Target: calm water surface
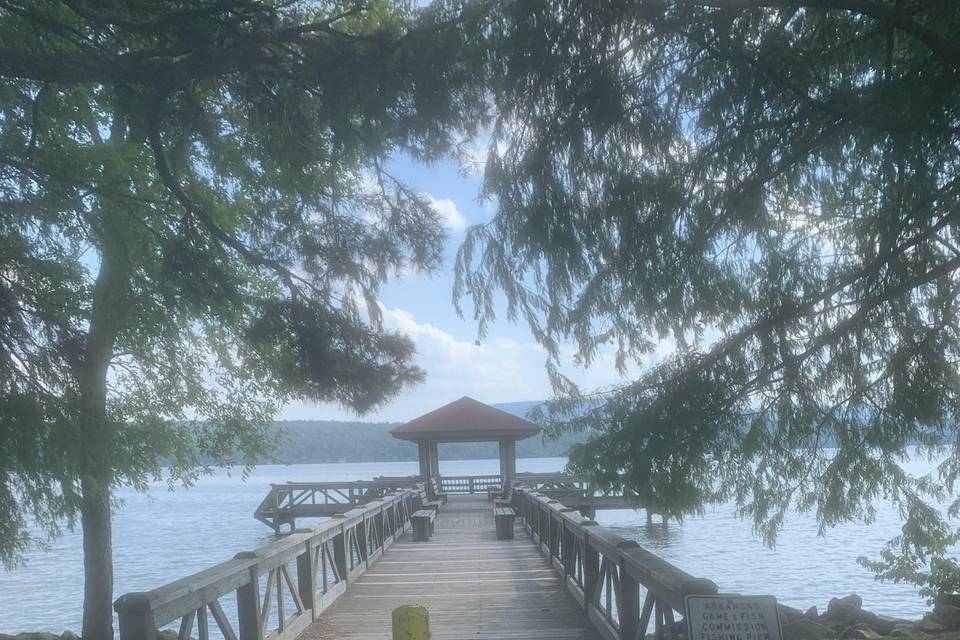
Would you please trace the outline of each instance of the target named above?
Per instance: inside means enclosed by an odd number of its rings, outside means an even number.
[[[927,608],[911,586],[876,583],[869,572],[856,565],[858,555],[874,555],[898,529],[898,515],[891,509],[880,508],[877,521],[873,525],[849,524],[831,530],[819,538],[813,518],[797,516],[788,522],[773,551],[753,537],[750,524],[733,516],[731,510],[718,508],[701,517],[689,518],[680,524],[646,526],[643,514],[630,511],[600,511],[596,519],[693,574],[715,580],[725,592],[774,594],[781,602],[805,609],[814,604],[822,609],[831,596],[857,592],[863,597],[865,607],[889,615],[919,617]],[[245,482],[237,472],[206,477],[193,489],[170,492],[160,483],[146,496],[130,491],[117,492],[124,503],[114,517],[115,594],[150,589],[232,557],[236,553],[270,542],[273,532],[251,516],[272,483],[291,481],[341,481],[416,474],[417,462],[259,466]],[[26,567],[0,573],[0,634],[24,630],[79,631],[82,600],[82,563],[80,533],[68,533],[53,542],[49,551],[30,554]],[[498,473],[497,460],[441,461],[441,472],[447,476]],[[565,458],[518,459],[518,471],[546,472],[563,470]]]

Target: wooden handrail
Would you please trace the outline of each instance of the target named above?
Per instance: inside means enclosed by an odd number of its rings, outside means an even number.
[[[584,609],[588,617],[606,640],[634,640],[645,637],[651,618],[658,638],[670,638],[673,630],[674,611],[682,612],[686,595],[717,593],[717,586],[712,581],[695,577],[640,547],[636,542],[625,538],[587,518],[557,501],[525,487],[521,478],[514,485],[513,504],[522,520],[523,526],[556,571],[562,576],[565,587]]]
[[[280,535],[282,524],[289,524],[292,532],[297,517],[328,517],[359,505],[364,504],[396,490],[419,487],[420,479],[413,477],[404,478],[380,478],[372,480],[329,482],[298,482],[276,483],[270,485],[270,490],[254,511],[254,517],[274,529]]]
[[[489,486],[502,486],[503,482],[502,476],[498,474],[488,474],[484,475],[462,476],[438,476],[440,492],[455,494],[460,493],[472,494],[480,492],[486,492]]]
[[[198,640],[209,640],[209,612],[226,640],[292,640],[331,603],[347,590],[349,584],[375,562],[397,537],[410,528],[410,514],[417,510],[425,498],[423,487],[398,491],[348,511],[309,529],[299,529],[284,538],[251,551],[239,553],[232,559],[150,591],[124,594],[113,605],[119,616],[121,640],[155,640],[159,628],[180,619],[179,639],[186,640],[191,637],[196,622]],[[238,615],[234,625],[224,611],[218,599],[230,593],[236,593]],[[284,612],[284,591],[294,603],[295,612]],[[295,581],[289,565],[296,562]],[[265,577],[264,590],[260,589],[261,577]],[[274,626],[269,622],[271,616],[276,618]]]

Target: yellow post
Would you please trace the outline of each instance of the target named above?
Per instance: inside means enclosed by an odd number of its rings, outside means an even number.
[[[413,605],[404,605],[392,610],[392,624],[393,640],[430,640],[429,615],[425,607]]]

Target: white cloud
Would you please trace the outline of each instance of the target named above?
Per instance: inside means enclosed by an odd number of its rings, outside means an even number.
[[[547,354],[536,342],[494,337],[477,344],[471,340],[460,339],[432,324],[418,321],[408,310],[381,307],[385,328],[405,333],[415,342],[417,350],[416,362],[427,372],[426,380],[421,384],[406,390],[395,400],[375,415],[365,416],[364,420],[402,421],[410,419],[466,395],[489,404],[546,399],[553,394],[545,369]],[[575,381],[587,389],[612,384],[620,380],[614,369],[612,359],[599,359],[590,369],[569,371]],[[285,407],[280,419],[356,419],[350,413],[332,405],[320,406],[297,403]]]
[[[446,227],[452,231],[461,231],[466,228],[468,221],[466,217],[458,208],[456,204],[452,199],[444,198],[438,198],[429,193],[422,194],[429,200],[431,205],[437,210]]]

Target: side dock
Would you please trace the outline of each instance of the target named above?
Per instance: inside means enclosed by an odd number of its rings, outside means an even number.
[[[461,638],[638,640],[653,632],[660,639],[672,638],[678,629],[674,614],[683,610],[685,594],[717,592],[716,584],[690,575],[595,522],[563,500],[544,493],[568,494],[573,504],[586,498],[576,479],[555,476],[520,478],[500,490],[494,477],[459,478],[447,485],[451,493],[444,492],[442,478],[424,484],[407,479],[383,479],[380,487],[368,482],[356,500],[343,499],[339,513],[311,529],[296,528],[271,544],[149,592],[124,594],[114,603],[120,619],[120,640],[155,640],[159,628],[174,628],[179,639],[272,640],[352,638],[359,640],[391,637],[390,611],[401,604],[422,604],[429,609],[434,640]],[[310,501],[308,483],[298,483],[298,516]],[[327,482],[315,492],[349,497],[350,491],[332,490]],[[265,503],[286,504],[270,497]]]

